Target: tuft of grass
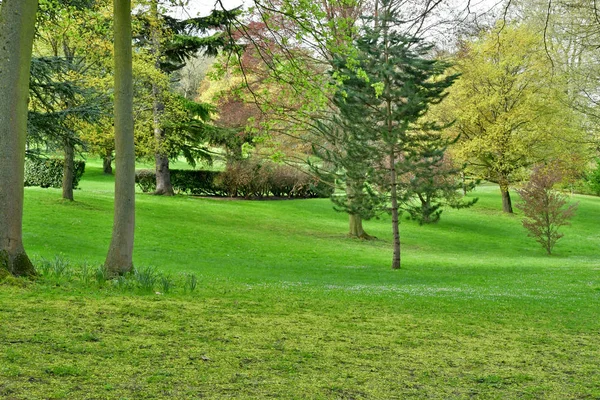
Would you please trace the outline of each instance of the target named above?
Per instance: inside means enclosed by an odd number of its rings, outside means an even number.
[[[134,274],[133,276],[137,284],[138,288],[145,292],[153,292],[158,281],[160,277],[155,267],[143,267],[134,269]]]
[[[198,279],[196,275],[192,273],[188,273],[184,274],[185,279],[184,284],[184,291],[187,292],[192,293],[196,290],[198,283]]]

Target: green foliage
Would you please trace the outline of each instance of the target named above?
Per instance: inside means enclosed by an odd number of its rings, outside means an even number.
[[[444,208],[448,207],[457,209],[470,207],[479,200],[475,198],[465,200],[464,195],[475,188],[476,181],[466,182],[464,170],[454,167],[452,160],[448,158],[446,153],[445,158],[424,159],[426,165],[415,164],[416,168],[410,173],[403,177],[403,184],[406,188],[405,197],[410,198],[402,208],[409,213],[409,218],[417,221],[421,224],[438,223]]]
[[[525,217],[522,222],[524,227],[529,231],[528,236],[533,237],[550,255],[557,241],[565,235],[557,231],[563,226],[570,225],[569,221],[574,215],[578,204],[568,205],[568,198],[553,189],[554,185],[563,180],[559,170],[550,166],[539,166],[534,167],[529,181],[523,188],[517,189],[522,201],[516,206],[524,212]]]
[[[588,173],[585,177],[585,181],[587,186],[595,195],[600,196],[600,159],[596,159],[596,164],[594,169]]]
[[[568,160],[567,165],[573,174],[582,169],[587,157],[586,138],[581,116],[567,105],[571,102],[567,96],[571,90],[567,78],[556,69],[547,53],[546,42],[540,32],[525,24],[499,24],[494,29],[483,33],[474,41],[465,43],[457,55],[457,69],[461,74],[455,85],[450,89],[450,95],[437,111],[444,120],[456,122],[451,128],[455,135],[461,135],[457,145],[453,147],[453,153],[459,161],[467,163],[468,174],[497,183],[507,193],[510,185],[526,178],[528,168],[536,163],[556,159]]]
[[[187,292],[191,293],[196,290],[198,282],[198,279],[196,275],[192,273],[188,273],[183,275],[185,276],[184,291]]]
[[[160,276],[155,267],[144,267],[140,268],[135,268],[133,276],[137,285],[142,291],[147,292],[151,292],[154,290],[156,283],[160,280]]]
[[[56,188],[62,187],[64,164],[64,160],[56,158],[43,159],[41,158],[26,159],[25,168],[25,186],[39,186],[45,188],[51,187]],[[77,188],[79,182],[85,170],[85,161],[79,160],[74,160],[73,188]]]
[[[145,169],[141,170],[136,170],[135,177],[135,181],[138,186],[142,191],[142,192],[147,193],[155,190],[156,186],[156,174],[154,170]]]

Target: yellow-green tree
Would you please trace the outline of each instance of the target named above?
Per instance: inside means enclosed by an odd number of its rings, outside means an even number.
[[[460,139],[453,150],[456,157],[467,163],[469,172],[477,177],[497,183],[502,193],[503,211],[512,213],[509,187],[524,176],[525,169],[533,164],[554,159],[582,159],[579,155],[586,150],[581,142],[580,118],[568,105],[566,80],[554,69],[544,47],[543,36],[524,25],[503,25],[482,35],[475,41],[463,44],[457,56],[456,65],[461,77],[451,89],[448,101],[443,104],[444,117],[449,121],[456,120],[453,129],[455,134],[460,134]]]

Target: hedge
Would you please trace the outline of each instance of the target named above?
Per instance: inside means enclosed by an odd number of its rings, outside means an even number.
[[[24,186],[39,186],[45,188],[51,187],[56,188],[62,187],[64,163],[64,159],[52,158],[45,159],[38,158],[34,159],[27,159],[25,163],[25,171]],[[73,189],[77,188],[79,182],[85,170],[85,162],[80,160],[74,160]]]
[[[329,197],[333,191],[329,186],[293,167],[266,162],[241,161],[229,165],[224,172],[197,170],[171,170],[171,182],[175,191],[179,193],[197,195],[254,198],[263,198],[268,196],[294,198]],[[136,182],[143,192],[150,192],[156,189],[155,172],[151,170],[137,170],[136,175]]]

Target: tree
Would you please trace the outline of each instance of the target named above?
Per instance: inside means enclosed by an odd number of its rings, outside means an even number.
[[[5,269],[15,275],[33,275],[35,271],[24,249],[22,239],[22,224],[24,189],[24,164],[27,121],[27,107],[31,57],[35,25],[35,17],[38,4],[37,0],[4,0],[0,6],[0,79],[0,150],[0,269]]]
[[[261,23],[251,23],[241,29],[254,51],[255,57],[261,60],[268,77],[265,82],[277,83],[277,90],[252,90],[252,96],[267,117],[265,124],[269,132],[280,132],[301,142],[315,144],[314,149],[320,148],[317,155],[322,156],[335,156],[334,151],[345,153],[343,136],[351,134],[338,129],[330,129],[326,134],[322,127],[312,126],[315,119],[327,119],[335,107],[331,102],[336,90],[335,79],[331,80],[325,71],[335,68],[333,64],[337,54],[354,55],[353,39],[357,32],[356,26],[361,14],[372,11],[369,2],[360,0],[328,0],[316,2],[299,2],[284,0],[263,0],[255,2],[256,19]],[[351,204],[342,205],[333,198],[336,209],[347,212],[349,216],[349,236],[366,239],[371,238],[363,229],[363,218],[369,218],[359,193],[352,194],[355,186],[360,186],[361,182],[352,182],[352,176],[345,175],[345,169],[338,169],[339,176],[350,194],[344,201]],[[356,179],[368,172],[356,170]],[[325,140],[335,141],[335,145],[322,142]],[[243,72],[247,68],[241,63]]]
[[[221,11],[213,10],[209,16],[178,20],[161,12],[158,0],[150,0],[148,17],[143,18],[145,26],[140,35],[136,38],[138,46],[142,47],[147,46],[154,60],[154,68],[167,76],[185,67],[187,61],[201,50],[208,56],[215,56],[220,49],[232,45],[224,32],[219,32],[206,36],[210,30],[222,30],[238,14],[238,10],[228,11]],[[152,88],[154,142],[154,154],[156,169],[156,189],[155,194],[170,196],[174,194],[170,180],[168,152],[164,128],[165,120],[165,99],[164,91],[170,88],[161,88],[154,79],[151,84]]]
[[[547,166],[538,165],[534,167],[530,179],[526,185],[517,191],[521,197],[521,202],[516,206],[524,212],[523,226],[529,231],[528,236],[533,237],[546,251],[549,256],[555,244],[564,235],[558,231],[560,227],[570,224],[568,220],[573,217],[578,204],[572,204],[565,208],[568,202],[567,197],[554,190],[553,186],[562,180],[561,172],[551,165]]]
[[[438,222],[444,207],[448,207],[457,209],[470,207],[477,202],[478,198],[467,201],[462,196],[475,187],[475,182],[463,182],[460,176],[464,169],[456,167],[449,154],[445,150],[449,142],[441,137],[434,137],[433,142],[426,142],[426,146],[432,150],[423,149],[419,155],[420,159],[414,159],[415,170],[405,175],[402,183],[406,188],[407,196],[410,200],[405,204],[404,208],[409,214],[410,218],[417,221],[421,224],[428,224]]]
[[[114,0],[114,73],[115,99],[114,114],[116,166],[115,189],[115,207],[112,237],[109,249],[104,266],[110,274],[121,274],[131,271],[133,267],[133,257],[135,210],[135,157],[134,134],[133,105],[132,48],[131,13],[131,0]]]
[[[340,75],[350,77],[343,81],[345,103],[340,103],[340,108],[346,119],[368,136],[362,140],[363,145],[371,147],[374,157],[372,163],[374,167],[373,182],[366,181],[362,190],[369,190],[368,184],[389,195],[390,211],[392,218],[393,243],[394,253],[391,268],[398,269],[401,265],[399,219],[400,203],[407,200],[401,197],[401,176],[414,170],[414,158],[423,161],[421,154],[420,142],[427,138],[417,133],[436,131],[442,128],[436,123],[422,120],[431,104],[439,103],[445,96],[445,90],[454,82],[455,75],[443,75],[448,65],[443,62],[425,58],[431,49],[416,38],[403,35],[395,29],[398,23],[398,8],[392,1],[383,0],[374,26],[364,25],[362,35],[356,40],[357,58],[344,60]]]
[[[443,104],[448,121],[457,120],[451,130],[461,138],[453,149],[457,160],[467,163],[467,169],[471,174],[498,184],[502,195],[503,210],[508,213],[513,212],[509,190],[510,184],[523,178],[526,168],[536,163],[553,158],[575,158],[570,155],[587,151],[579,138],[581,131],[579,123],[580,119],[568,106],[567,91],[563,76],[552,71],[550,59],[546,55],[541,36],[530,30],[526,25],[499,25],[492,31],[484,33],[476,42],[464,43],[457,56],[457,69],[462,75],[450,91],[449,101]]]

